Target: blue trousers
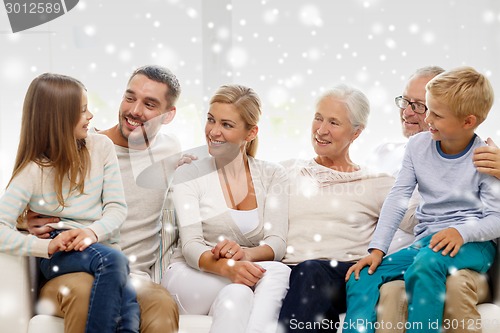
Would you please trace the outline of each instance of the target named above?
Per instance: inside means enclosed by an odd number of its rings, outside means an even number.
[[[49,259],[40,259],[40,268],[45,278],[51,279],[64,274],[76,272],[85,272],[94,275],[94,283],[91,291],[88,315],[86,326],[86,333],[92,333],[139,332],[140,312],[136,297],[135,291],[128,277],[129,271],[127,258],[121,252],[103,244],[95,243],[83,251],[57,252]]]
[[[307,260],[293,267],[291,272],[288,292],[283,302],[279,317],[279,323],[285,332],[315,332],[330,331],[339,321],[339,314],[345,312],[346,302],[345,275],[352,263],[339,262],[334,265],[328,260]],[[322,322],[329,323],[323,327]]]
[[[446,289],[446,280],[447,276],[457,270],[468,268],[483,273],[487,271],[493,262],[496,251],[495,245],[492,241],[467,243],[462,246],[455,257],[444,256],[440,252],[435,252],[428,246],[432,235],[420,239],[410,246],[384,258],[381,264],[372,275],[368,275],[368,266],[360,272],[360,278],[356,281],[353,273],[347,284],[347,310],[343,333],[362,332],[368,333],[374,332],[376,327],[376,307],[379,297],[379,289],[382,284],[394,280],[404,279],[408,301],[408,321],[405,326],[407,333],[421,332],[432,333],[439,333],[442,323]]]

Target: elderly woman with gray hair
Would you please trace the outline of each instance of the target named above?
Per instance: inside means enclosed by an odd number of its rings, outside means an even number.
[[[323,94],[318,100],[311,129],[311,140],[316,156],[309,160],[291,160],[283,163],[288,172],[290,184],[289,209],[289,230],[287,242],[287,252],[283,261],[292,267],[289,291],[284,300],[279,319],[282,331],[291,332],[298,330],[302,332],[315,332],[323,330],[335,330],[339,324],[339,314],[346,311],[345,274],[351,265],[366,255],[368,244],[375,229],[383,202],[394,182],[394,178],[385,174],[376,174],[354,163],[349,156],[350,145],[357,139],[366,126],[369,113],[369,102],[365,95],[357,89],[341,83]],[[407,214],[403,226],[411,222],[411,215]]]

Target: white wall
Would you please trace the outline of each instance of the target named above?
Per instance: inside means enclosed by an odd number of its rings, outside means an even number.
[[[277,161],[294,157],[310,157],[309,128],[315,98],[324,89],[340,81],[356,85],[368,94],[373,107],[368,128],[352,147],[353,159],[358,162],[381,141],[401,140],[397,110],[392,99],[401,93],[406,79],[416,68],[431,64],[449,68],[469,64],[488,76],[500,97],[500,3],[496,0],[413,1],[401,0],[318,0],[302,1],[280,0],[147,0],[137,1],[115,0],[81,0],[76,8],[56,20],[24,32],[12,34],[4,7],[0,8],[0,188],[4,187],[10,175],[18,141],[22,102],[29,82],[38,74],[49,71],[75,76],[87,86],[94,118],[93,125],[99,128],[110,127],[115,123],[119,102],[130,73],[135,67],[153,62],[168,67],[177,74],[183,87],[183,93],[178,105],[178,117],[168,130],[177,132],[186,148],[204,143],[202,131],[207,99],[220,83],[235,82],[251,86],[260,94],[264,105],[264,118],[260,125],[261,144],[258,157]],[[500,143],[500,113],[497,101],[488,119],[477,131],[482,137],[490,136]]]

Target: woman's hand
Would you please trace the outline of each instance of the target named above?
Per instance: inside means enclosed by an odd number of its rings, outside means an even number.
[[[246,256],[244,251],[239,244],[234,241],[230,240],[225,240],[218,242],[216,246],[211,250],[215,260],[218,260],[222,258],[231,259],[235,261],[247,260]]]
[[[29,233],[39,238],[46,239],[50,238],[50,232],[54,230],[51,226],[46,226],[46,224],[51,223],[56,223],[61,220],[57,217],[50,217],[44,216],[30,210],[27,211],[26,218]]]
[[[239,283],[251,287],[255,286],[262,277],[266,270],[256,263],[246,260],[240,260],[230,259],[220,255],[226,253],[229,246],[236,246],[237,244],[232,241],[225,240],[218,243],[216,247],[210,251],[205,251],[201,256],[199,262],[199,269],[202,271],[211,273],[228,278],[233,283]],[[240,246],[238,248],[238,255],[243,251]],[[214,252],[219,254],[218,260],[215,257]]]
[[[227,260],[227,265],[229,266],[227,270],[228,273],[226,277],[230,279],[233,283],[237,283],[245,285],[251,287],[255,286],[262,277],[266,270],[259,265],[248,261],[241,261]]]
[[[354,272],[355,280],[358,280],[360,271],[366,266],[369,266],[368,274],[373,274],[382,261],[384,254],[381,250],[373,249],[369,255],[361,259],[357,263],[350,267],[346,275],[345,281],[348,281],[352,273]]]

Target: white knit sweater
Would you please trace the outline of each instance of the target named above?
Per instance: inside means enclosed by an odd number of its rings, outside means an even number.
[[[295,264],[310,259],[322,259],[346,262],[358,260],[367,255],[368,244],[373,234],[384,199],[394,183],[394,178],[386,174],[374,174],[363,168],[358,171],[349,173],[336,171],[320,165],[313,160],[291,160],[283,163],[288,172],[290,184],[289,209],[289,229],[287,243],[287,252],[283,262],[289,264]]]

